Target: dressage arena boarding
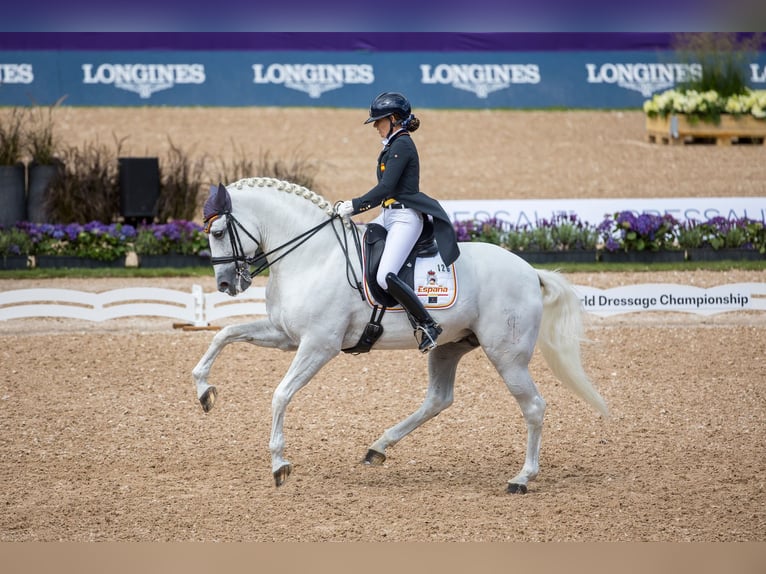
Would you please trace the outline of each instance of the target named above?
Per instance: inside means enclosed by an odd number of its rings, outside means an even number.
[[[173,329],[173,317],[126,316],[100,321],[57,317],[0,320],[0,417],[4,430],[0,451],[3,484],[0,541],[422,541],[557,541],[764,542],[766,527],[766,388],[766,322],[762,311],[727,312],[708,316],[653,311],[605,317],[589,316],[582,363],[612,412],[605,420],[559,385],[536,353],[530,367],[547,405],[539,474],[526,496],[506,494],[505,485],[523,461],[526,431],[517,405],[480,349],[469,354],[459,363],[454,405],[391,448],[381,468],[360,464],[371,441],[418,406],[426,390],[426,359],[415,350],[337,356],[294,398],[286,415],[287,453],[295,468],[288,482],[274,488],[268,452],[271,394],[290,363],[291,353],[236,343],[223,350],[210,375],[220,394],[214,411],[202,413],[190,374],[216,331]],[[630,197],[639,192],[661,195],[660,180],[649,168],[672,160],[676,169],[656,168],[667,175],[701,170],[706,181],[664,181],[681,194],[758,195],[764,178],[751,166],[763,153],[744,148],[653,146],[645,142],[638,115],[552,113],[476,115],[486,132],[473,143],[479,166],[501,136],[489,127],[514,134],[507,153],[520,159],[519,196],[568,197],[572,194]],[[567,273],[570,283],[605,289],[643,283],[679,283],[701,287],[764,282],[763,270]],[[141,287],[215,293],[213,275],[195,278],[12,280],[0,276],[0,290],[59,288],[94,293]],[[137,109],[134,129],[117,110],[89,112],[140,150],[157,144],[148,123],[174,129],[184,115],[177,109],[160,116]],[[324,166],[329,181],[336,175],[343,190],[323,195],[337,200],[365,187],[373,174],[365,162],[359,180],[337,175],[345,166]],[[318,116],[318,110],[266,111],[264,115],[285,114],[287,146],[295,141],[291,127]],[[439,131],[423,131],[423,149],[444,149]],[[85,110],[65,110],[69,130],[84,125]],[[211,134],[213,119],[200,111],[200,144]],[[214,145],[225,147],[234,125],[230,115],[217,120],[228,129]],[[466,181],[466,197],[481,197],[482,182]],[[446,180],[434,182],[444,196],[459,197]],[[223,325],[242,318],[220,316],[212,324]],[[479,175],[511,181],[510,174]],[[371,148],[363,137],[358,155]],[[557,152],[532,154],[528,148]]]

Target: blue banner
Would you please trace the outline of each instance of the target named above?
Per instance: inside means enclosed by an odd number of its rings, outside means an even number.
[[[646,99],[702,72],[701,64],[679,60],[672,50],[548,51],[446,51],[380,52],[376,51],[144,50],[0,50],[0,106],[49,105],[65,96],[64,105],[79,106],[268,106],[358,108],[367,104],[375,94],[392,89],[406,93],[416,109],[544,109],[548,108],[613,109],[640,108]],[[745,63],[749,84],[755,89],[766,89],[766,52],[760,52]]]

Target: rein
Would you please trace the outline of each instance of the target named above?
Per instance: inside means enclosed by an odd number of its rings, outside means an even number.
[[[232,256],[211,257],[211,263],[215,265],[235,262],[237,274],[249,278],[258,275],[302,245],[327,225],[332,223],[341,217],[335,215],[295,237],[269,251],[264,253],[259,242],[239,221],[231,212],[222,213],[226,218],[226,226],[232,249]],[[350,261],[347,235],[340,236],[334,224],[333,230],[346,260],[346,270],[347,280],[352,288],[356,289],[364,299],[361,283],[357,278]],[[247,257],[244,252],[239,233],[239,229],[258,246],[254,257]],[[362,257],[358,230],[355,225],[352,233],[358,257],[361,263]],[[210,224],[222,215],[215,215],[206,221],[205,231],[209,233]],[[269,261],[268,257],[289,247],[286,251]],[[254,270],[250,270],[250,266],[257,266]]]

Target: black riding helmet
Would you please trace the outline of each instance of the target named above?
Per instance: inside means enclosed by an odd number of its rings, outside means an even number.
[[[367,124],[395,114],[401,119],[405,119],[409,117],[411,113],[411,106],[409,101],[403,94],[396,92],[384,92],[375,97],[370,106],[369,118],[363,123]]]

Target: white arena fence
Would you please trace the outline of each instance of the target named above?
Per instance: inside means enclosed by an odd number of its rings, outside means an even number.
[[[0,292],[0,320],[42,317],[58,317],[98,321],[125,317],[144,316],[165,317],[196,326],[207,326],[213,321],[233,316],[266,314],[264,287],[252,287],[235,298],[220,292],[204,293],[202,287],[195,284],[190,292],[161,288],[145,287],[125,288],[96,293],[65,289],[28,289]]]
[[[53,317],[100,321],[118,318],[141,316],[167,317],[189,325],[204,327],[217,320],[239,316],[262,316],[266,314],[264,287],[252,287],[235,297],[220,292],[204,293],[202,287],[194,285],[190,292],[169,289],[148,287],[125,288],[96,293],[65,289],[25,289],[0,292],[0,320]],[[641,284],[605,289],[574,285],[587,313],[604,316],[643,311],[662,311],[685,312],[707,315],[738,311],[766,311],[766,283],[736,283],[707,288],[673,284]]]

